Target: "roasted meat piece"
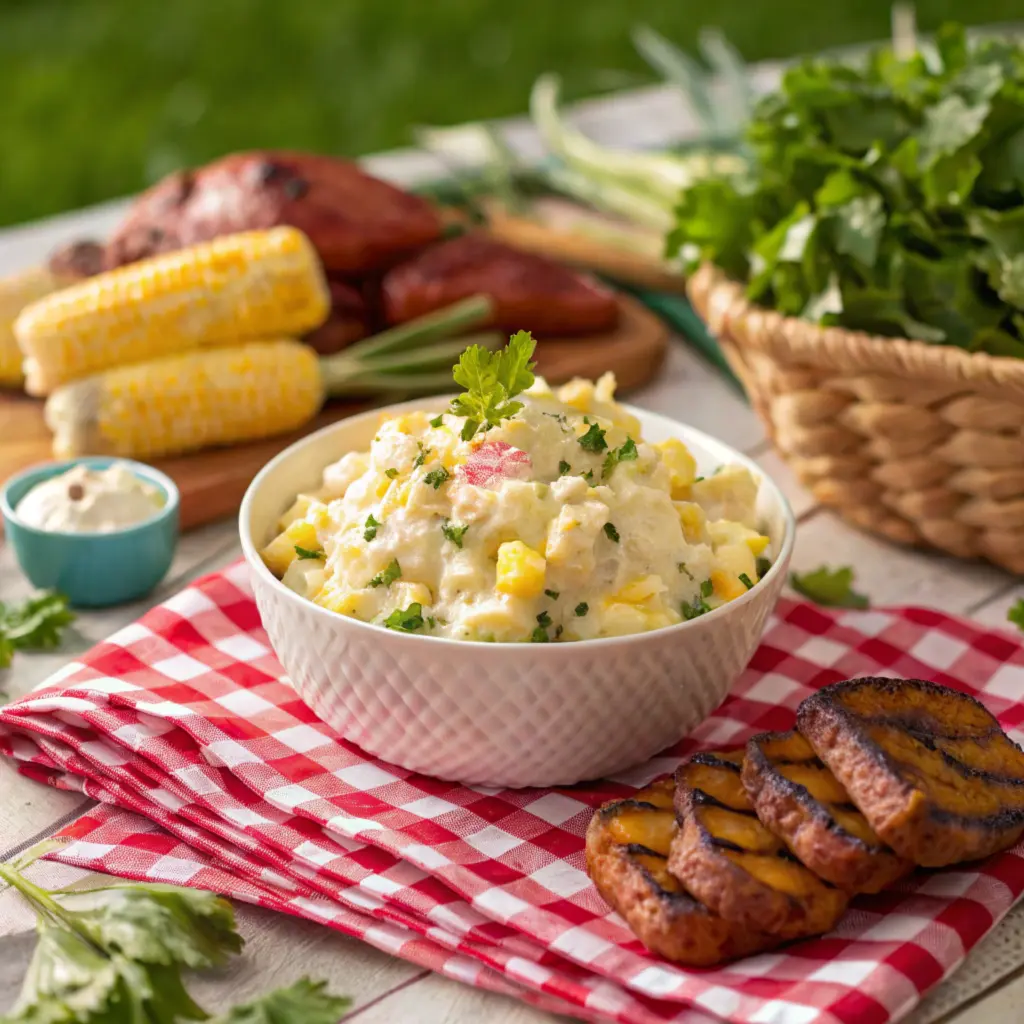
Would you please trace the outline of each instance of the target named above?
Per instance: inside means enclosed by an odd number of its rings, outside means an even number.
[[[899,854],[921,866],[937,867],[983,857],[1014,844],[1024,830],[1024,752],[1005,735],[994,716],[978,701],[957,691],[919,680],[861,678],[831,685],[801,702],[796,723],[818,756],[847,791],[876,834]]]
[[[304,337],[304,341],[322,355],[328,355],[338,351],[371,333],[370,313],[363,294],[356,285],[334,277],[328,277],[328,285],[332,303],[331,314],[324,324]]]
[[[362,275],[383,269],[441,236],[441,221],[430,203],[365,173],[354,162],[326,156],[285,151],[257,151],[230,155],[198,169],[175,172],[141,195],[107,245],[105,265],[109,268],[225,234],[280,225],[296,226],[310,238],[328,272]]]
[[[404,322],[473,295],[486,294],[493,298],[496,308],[494,325],[508,333],[523,329],[542,337],[551,337],[599,333],[615,327],[619,309],[613,292],[596,281],[541,256],[517,250],[478,233],[469,233],[435,245],[389,271],[383,279],[384,313],[389,324]]]
[[[849,892],[875,893],[913,869],[912,863],[896,854],[879,839],[840,783],[820,761],[805,738],[794,730],[786,733],[767,733],[754,737],[747,745],[741,778],[760,822],[783,841],[801,862],[825,880]]]
[[[780,940],[729,924],[692,898],[666,868],[666,858],[675,829],[675,816],[672,807],[674,784],[666,780],[638,793],[632,798],[613,802],[596,811],[586,834],[586,869],[605,901],[618,913],[647,948],[663,957],[693,966],[709,966],[774,947]]]
[[[740,776],[743,750],[738,751],[696,754],[678,770],[675,803],[680,828],[671,845],[668,867],[690,893],[736,927],[774,934],[786,940],[829,932],[847,907],[848,895],[819,878],[792,855],[783,843],[758,820]]]

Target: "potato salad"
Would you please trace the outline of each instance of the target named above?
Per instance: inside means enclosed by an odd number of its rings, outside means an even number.
[[[595,383],[577,379],[555,391],[531,374],[510,415],[453,411],[434,413],[415,411],[383,418],[369,451],[347,453],[323,471],[322,490],[299,496],[280,522],[281,532],[262,552],[265,563],[288,587],[328,610],[392,629],[461,640],[503,642],[565,642],[631,634],[665,627],[700,615],[739,597],[757,583],[769,539],[758,531],[755,503],[759,485],[745,467],[726,465],[700,477],[693,457],[681,440],[646,443],[637,420],[614,401],[615,378],[608,374]]]

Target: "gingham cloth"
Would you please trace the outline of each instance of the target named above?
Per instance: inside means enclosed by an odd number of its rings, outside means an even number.
[[[516,995],[547,1009],[588,1019],[638,1024],[724,1020],[738,1024],[880,1023],[904,1016],[994,926],[1024,889],[1024,844],[984,863],[918,875],[879,895],[856,899],[833,934],[714,969],[687,970],[649,955],[599,897],[584,871],[584,833],[594,808],[668,773],[693,749],[738,745],[756,731],[790,728],[798,701],[823,684],[863,674],[923,677],[979,695],[1012,734],[1024,716],[1024,651],[1014,637],[924,609],[829,611],[785,599],[777,608],[754,659],[725,703],[680,745],[641,767],[601,783],[549,790],[501,790],[457,785],[411,774],[339,740],[298,699],[269,648],[241,563],[196,583],[60,671],[30,695],[0,710],[0,751],[19,760],[21,771],[50,785],[84,792],[102,803],[63,832],[69,842],[51,856],[65,863],[126,876],[203,887],[325,923],[387,951],[468,983]]]

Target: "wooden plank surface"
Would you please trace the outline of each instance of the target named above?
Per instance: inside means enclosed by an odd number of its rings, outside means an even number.
[[[998,570],[893,547],[853,530],[816,505],[772,451],[755,416],[730,386],[682,344],[674,343],[659,379],[631,398],[643,407],[689,422],[752,455],[785,490],[800,521],[794,566],[807,569],[823,563],[854,565],[860,587],[877,604],[918,602],[973,616],[991,625],[1004,626],[1007,606],[1024,594],[1024,587]],[[559,1020],[514,1001],[485,993],[430,974],[317,926],[248,907],[238,912],[250,946],[231,968],[200,980],[198,991],[214,1010],[307,973],[328,979],[333,988],[356,998],[354,1018],[368,1024],[384,1022],[536,1024]],[[975,951],[959,971],[935,989],[909,1019],[914,1024],[994,1024],[1019,1019],[1024,1011],[1024,907],[1020,907]],[[158,591],[142,602],[81,617],[68,647],[55,655],[21,656],[0,683],[11,696],[25,692],[74,655],[135,618],[152,603],[174,592],[194,577],[233,560],[238,553],[234,524],[226,521],[183,537],[171,574]],[[657,144],[685,114],[671,90],[654,89],[587,105],[581,120],[595,137],[625,144]],[[49,832],[82,802],[82,796],[46,789],[16,774],[8,764],[0,761],[0,854]],[[54,245],[70,237],[105,233],[121,214],[120,204],[109,205],[0,235],[0,274],[39,260]],[[0,1013],[8,1005],[31,951],[30,921],[9,892],[0,894]],[[439,173],[438,163],[420,153],[389,154],[369,161],[373,170],[399,181],[424,180]],[[27,591],[6,546],[0,545],[0,599]],[[509,137],[526,153],[537,146],[528,126],[513,123]],[[73,871],[49,863],[33,869],[44,873]],[[777,72],[768,67],[765,81]]]

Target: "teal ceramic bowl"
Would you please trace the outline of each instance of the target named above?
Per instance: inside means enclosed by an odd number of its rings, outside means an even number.
[[[0,507],[6,536],[26,577],[38,588],[58,590],[66,595],[72,605],[80,607],[103,607],[127,602],[145,595],[163,579],[171,564],[178,536],[179,492],[171,478],[149,466],[129,460],[98,456],[40,464],[9,479],[0,492]],[[152,518],[110,533],[82,533],[43,531],[18,520],[17,509],[19,502],[36,485],[81,463],[96,470],[105,468],[116,462],[124,463],[131,472],[163,493],[166,503]]]

